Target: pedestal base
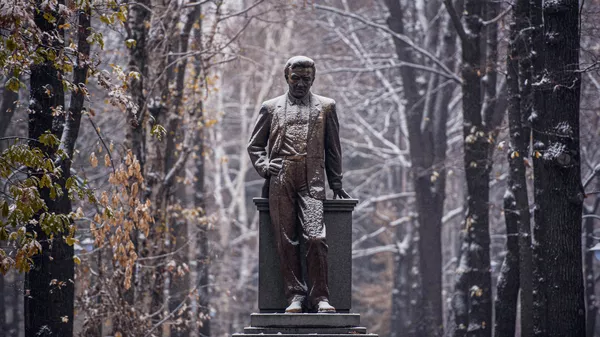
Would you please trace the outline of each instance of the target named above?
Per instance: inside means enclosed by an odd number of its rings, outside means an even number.
[[[328,264],[328,281],[330,293],[329,301],[339,313],[347,313],[351,310],[352,274],[352,212],[359,200],[353,199],[338,199],[334,200],[324,200],[324,219],[326,227],[327,244],[329,248],[327,256]],[[284,287],[281,275],[279,256],[276,249],[275,236],[271,223],[268,198],[253,198],[259,212],[259,275],[258,308],[261,313],[283,313],[288,304],[287,300],[284,295]],[[301,244],[301,256],[305,256],[304,244]],[[306,275],[305,266],[303,266],[304,275]],[[311,285],[307,284],[309,290]]]
[[[251,326],[245,328],[243,333],[232,335],[235,337],[295,337],[324,336],[338,337],[359,334],[366,337],[377,337],[377,334],[367,334],[366,327],[360,327],[360,314],[337,313],[327,314],[302,313],[300,314],[285,314],[279,313],[269,314],[261,313],[259,314],[251,314]]]

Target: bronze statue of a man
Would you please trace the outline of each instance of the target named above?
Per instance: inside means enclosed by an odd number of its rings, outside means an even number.
[[[269,197],[269,209],[274,232],[288,306],[284,312],[289,313],[302,312],[303,303],[308,295],[311,304],[320,312],[335,312],[335,308],[329,304],[329,291],[327,283],[327,250],[323,203],[325,196],[324,170],[335,198],[351,198],[342,188],[342,163],[338,121],[334,100],[313,94],[310,90],[315,78],[316,68],[313,60],[304,56],[295,56],[288,60],[283,71],[289,88],[288,93],[263,103],[248,146],[248,150],[252,163],[259,174],[266,179],[262,197]],[[302,278],[297,226],[301,226],[302,233],[306,243],[306,264],[311,287],[310,291]]]

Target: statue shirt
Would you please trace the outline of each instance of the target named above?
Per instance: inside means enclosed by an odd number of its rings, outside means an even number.
[[[286,107],[285,133],[279,155],[285,156],[302,155],[306,155],[310,106],[310,92],[307,95],[300,99],[295,98],[288,93]]]

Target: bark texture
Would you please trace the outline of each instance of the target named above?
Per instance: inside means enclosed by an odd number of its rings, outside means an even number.
[[[414,274],[411,270],[415,264],[414,257],[416,250],[414,237],[414,233],[417,229],[409,223],[405,227],[397,230],[397,237],[402,237],[402,241],[396,244],[403,249],[394,258],[395,265],[394,280],[394,291],[392,295],[392,319],[390,323],[390,337],[412,337],[416,336],[415,326],[413,320],[416,316],[414,312],[414,306],[412,300],[419,301],[419,296],[415,296],[413,286],[417,281]]]
[[[585,324],[584,285],[582,272],[581,219],[584,195],[580,172],[579,120],[580,76],[578,72],[579,54],[579,5],[577,0],[544,1],[543,8],[543,66],[536,75],[534,109],[532,117],[535,211],[533,257],[536,272],[533,279],[534,297],[534,336],[585,336]]]
[[[467,185],[467,207],[463,238],[457,271],[453,304],[455,316],[455,325],[454,336],[491,336],[492,311],[490,259],[489,212],[488,208],[489,196],[489,174],[491,167],[491,143],[494,135],[492,121],[496,120],[491,112],[496,110],[483,105],[482,88],[482,76],[485,70],[481,65],[481,47],[483,2],[474,0],[465,1],[465,25],[461,23],[456,11],[445,1],[446,5],[462,43],[462,87],[464,154],[464,163]],[[494,83],[487,83],[485,90],[486,94],[494,93],[487,85],[497,85]],[[487,50],[489,59],[493,59],[495,50]],[[487,97],[486,104],[490,104]]]
[[[529,146],[531,135],[531,130],[529,120],[532,111],[533,99],[531,86],[532,80],[531,25],[529,0],[517,0],[515,9],[514,18],[517,34],[515,38],[519,68],[518,80],[519,98],[519,122],[516,116],[511,117],[509,110],[509,119],[515,126],[514,134],[510,126],[511,148],[513,145],[523,159],[529,155],[530,151]],[[513,190],[515,197],[516,207],[518,211],[519,259],[520,314],[520,329],[521,337],[533,337],[533,321],[532,317],[533,303],[533,290],[532,286],[533,278],[531,226],[531,214],[529,210],[529,199],[527,191],[526,172],[523,161],[515,161],[515,172],[509,172],[515,175],[514,184],[520,188]]]
[[[15,113],[17,103],[19,99],[19,92],[14,92],[5,87],[6,83],[10,77],[6,76],[6,81],[2,81],[2,86],[0,89],[1,94],[0,109],[0,138],[6,137],[6,132]],[[0,313],[0,327],[5,331],[9,331],[10,327],[8,323],[6,315],[7,310],[4,304],[7,297],[10,298],[4,290],[4,284],[11,284],[6,281],[6,276],[0,273],[0,290],[3,294],[0,294]],[[4,151],[10,144],[10,141],[0,140],[0,152]],[[14,284],[12,285],[15,287],[18,285]]]
[[[144,120],[147,109],[145,108],[146,98],[144,92],[144,85],[148,75],[148,56],[147,52],[148,26],[151,12],[148,9],[150,5],[150,0],[140,0],[137,4],[133,5],[130,10],[128,38],[135,41],[135,45],[130,49],[129,70],[138,72],[140,75],[138,79],[133,78],[130,88],[132,99],[137,106],[137,109],[128,109],[128,128],[126,131],[126,140],[127,148],[131,149],[138,159],[143,171],[145,160],[145,145]]]
[[[185,217],[174,216],[171,221],[173,225],[175,237],[173,250],[182,252],[175,256],[178,265],[185,263],[189,256],[189,250],[196,247],[195,243],[189,246],[187,241],[197,241],[193,236],[189,236],[190,231],[187,226],[191,226]],[[183,96],[185,88],[185,81],[186,69],[189,59],[185,58],[177,64],[175,73],[171,81],[174,88],[170,105],[172,113],[182,117],[177,120],[175,128],[180,129],[183,116],[183,112],[181,106],[184,101]],[[171,312],[176,311],[179,305],[184,302],[190,302],[190,291],[195,288],[195,285],[189,283],[191,279],[189,273],[182,275],[173,274],[171,274],[169,308]],[[192,27],[200,21],[201,6],[197,3],[186,16],[185,23],[177,39],[177,53],[184,54],[188,52],[191,37]],[[186,184],[175,183],[176,194],[173,196],[175,199],[174,204],[182,205],[186,197]],[[171,328],[171,336],[176,337],[185,337],[190,335],[190,328],[173,324]],[[188,319],[191,312],[187,310],[183,312],[184,319]],[[180,137],[184,133],[179,130],[174,130]],[[192,309],[191,314],[195,313]]]
[[[594,223],[595,219],[592,217],[585,218],[583,227],[584,231],[585,254],[584,255],[584,274],[586,297],[586,306],[587,310],[586,319],[586,337],[594,337],[596,324],[596,316],[598,312],[598,306],[595,294],[595,275],[593,265],[594,267],[595,256],[594,252],[589,250],[591,248],[595,245],[596,241],[594,237]],[[590,207],[585,207],[584,212],[586,214],[596,214],[600,206],[600,198],[596,197],[594,204]],[[600,190],[600,180],[598,180],[596,186],[596,190]]]
[[[8,331],[8,325],[6,319],[6,310],[5,293],[6,295],[5,288],[5,281],[4,274],[0,274],[0,324],[0,328],[4,331]]]
[[[195,259],[195,275],[190,279],[194,282],[193,287],[197,287],[198,297],[193,299],[193,306],[192,310],[194,314],[198,319],[197,324],[198,328],[197,335],[203,337],[211,335],[210,312],[209,304],[210,292],[209,276],[211,259],[209,247],[208,232],[208,225],[201,223],[197,223],[195,229],[196,240]],[[196,171],[196,180],[194,184],[194,206],[204,212],[206,207],[205,186],[205,132],[204,127],[199,127],[195,133],[194,164]],[[202,88],[202,76],[204,73],[202,57],[196,57],[194,60],[194,67],[196,75],[194,83]],[[202,49],[203,45],[202,33],[203,21],[201,18],[194,30],[194,43],[198,49]],[[204,121],[204,105],[201,97],[192,112],[196,116],[197,120]]]
[[[520,285],[520,228],[529,227],[530,217],[528,207],[527,190],[524,161],[526,157],[526,143],[527,136],[522,125],[521,112],[521,98],[519,86],[519,31],[517,21],[517,12],[514,12],[515,23],[511,25],[510,39],[507,56],[507,84],[509,101],[508,110],[510,145],[508,152],[509,172],[506,192],[504,198],[504,206],[507,240],[507,252],[502,267],[497,286],[497,295],[495,303],[495,326],[494,337],[515,336],[518,297]],[[522,297],[527,295],[522,293]]]
[[[68,157],[65,169],[66,168],[70,169],[75,144],[78,137],[85,98],[87,90],[86,85],[89,66],[90,45],[88,41],[91,23],[90,19],[91,11],[90,6],[79,9],[78,16],[78,45],[77,62],[73,74],[73,82],[77,87],[71,94],[71,99],[68,111],[66,115],[64,129],[62,134],[60,147],[64,150]]]
[[[146,106],[146,96],[144,92],[144,85],[148,78],[148,56],[147,52],[148,26],[151,12],[148,9],[150,5],[150,0],[140,0],[130,8],[128,22],[129,22],[128,39],[134,40],[135,44],[130,49],[128,69],[139,73],[139,77],[131,79],[130,88],[131,98],[136,107],[127,109],[128,126],[126,130],[125,141],[125,145],[127,149],[131,149],[140,164],[140,170],[144,173],[145,161],[146,141],[144,123],[147,111]],[[135,285],[139,284],[138,276],[137,265],[133,266],[131,283],[133,286],[127,290],[123,290],[125,300],[129,305],[133,304],[136,298],[135,289]],[[138,240],[138,230],[134,229],[131,235],[131,239],[135,246],[136,253],[141,256],[140,248]],[[144,197],[147,193],[142,194]]]
[[[74,275],[73,246],[68,246],[60,234],[51,239],[41,229],[39,225],[28,225],[28,231],[37,233],[43,251],[33,257],[33,267],[25,276],[25,337],[52,336],[69,336],[73,335]],[[48,130],[60,139],[63,131],[64,115],[53,116],[53,109],[64,108],[64,94],[61,79],[62,75],[54,66],[52,60],[31,66],[30,90],[29,138],[36,139]],[[48,187],[39,191],[44,200],[50,213],[67,214],[71,211],[71,202],[64,187],[70,172],[70,165],[68,161],[62,165],[63,175],[56,181],[63,190],[62,196],[51,200]],[[41,31],[48,34],[43,37],[43,44],[59,49],[63,46],[49,38],[62,22],[60,19],[51,24],[43,17],[44,13],[41,2],[37,2],[39,10],[35,15],[35,22]],[[46,155],[53,158],[56,148],[42,148]],[[38,142],[31,142],[30,146],[39,146]],[[60,17],[56,12],[54,17]],[[37,171],[30,174],[36,175]]]
[[[16,109],[16,104],[19,99],[19,92],[14,92],[5,87],[6,82],[11,77],[7,77],[6,81],[2,84],[2,88],[0,90],[2,93],[2,97],[0,103],[0,138],[5,136],[11,121]],[[1,150],[7,147],[6,141],[0,141],[0,150]]]

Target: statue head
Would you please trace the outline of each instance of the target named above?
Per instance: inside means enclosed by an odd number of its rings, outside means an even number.
[[[292,96],[296,98],[302,98],[309,92],[315,78],[316,68],[313,60],[305,56],[294,56],[287,61],[284,70],[285,77],[289,87],[289,91]]]

